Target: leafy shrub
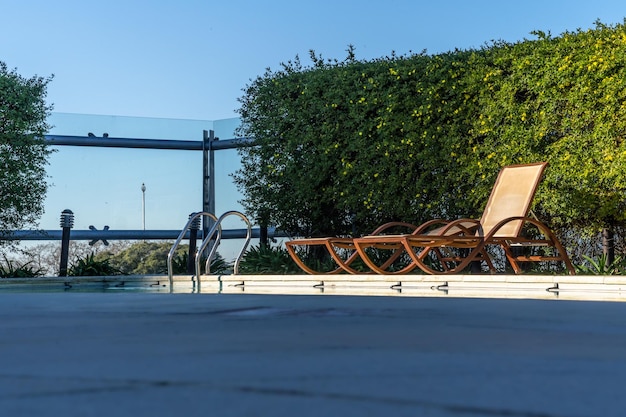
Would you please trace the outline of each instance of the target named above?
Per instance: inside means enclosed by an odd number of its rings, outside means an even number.
[[[239,272],[245,274],[302,274],[303,272],[291,259],[286,249],[278,246],[264,245],[260,245],[252,247],[248,250],[242,259],[239,266]]]
[[[626,140],[626,53],[626,24],[610,26],[597,22],[595,29],[567,32],[557,37],[535,31],[536,39],[513,43],[495,42],[477,50],[457,50],[435,55],[415,54],[364,61],[356,60],[351,47],[345,61],[325,61],[311,53],[313,66],[304,66],[297,58],[256,78],[245,88],[239,111],[242,120],[237,136],[254,137],[256,146],[241,148],[242,168],[232,176],[243,195],[244,210],[254,218],[262,218],[294,236],[345,236],[366,232],[387,221],[399,219],[419,224],[430,218],[474,217],[481,213],[499,169],[504,165],[548,161],[550,165],[536,195],[533,211],[560,234],[583,231],[587,234],[626,227]]]
[[[6,255],[3,255],[4,259],[4,264],[0,264],[0,278],[30,278],[39,276],[43,275],[43,271],[40,269],[33,266],[31,261],[21,264],[17,264],[13,261],[7,258]]]
[[[582,255],[586,262],[584,264],[576,266],[577,273],[591,275],[622,275],[626,274],[626,259],[619,256],[617,256],[610,264],[607,256],[603,255],[595,259],[585,255]]]
[[[47,85],[53,77],[44,78],[36,76],[29,78],[22,77],[14,70],[10,70],[4,62],[0,62],[0,167],[0,230],[16,230],[35,224],[44,211],[44,196],[48,187],[46,179],[46,166],[48,157],[53,150],[41,139],[51,127],[45,122],[53,106],[46,104]],[[7,264],[5,268],[9,273],[21,270],[27,273],[36,272]],[[8,240],[0,240],[0,246],[11,245]]]
[[[225,260],[218,252],[210,264],[210,274],[228,274],[232,272],[232,265]],[[172,261],[173,274],[187,274],[187,267],[189,256],[187,251],[176,254]],[[203,257],[200,262],[201,268],[205,265],[207,259]]]
[[[217,253],[215,258],[211,261],[210,268],[210,274],[228,274],[232,273],[232,265],[228,262],[218,253]]]
[[[68,270],[68,276],[107,276],[120,274],[120,271],[111,265],[108,259],[104,259],[100,260],[94,259],[94,254],[92,253],[86,257],[77,259],[70,267]]]

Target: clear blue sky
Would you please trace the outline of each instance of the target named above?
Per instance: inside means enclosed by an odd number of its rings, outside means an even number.
[[[326,58],[344,59],[349,43],[355,46],[357,59],[378,58],[392,53],[404,54],[410,51],[436,53],[456,49],[477,48],[494,40],[516,41],[532,37],[531,31],[540,30],[557,35],[565,31],[592,28],[597,19],[606,24],[622,23],[626,14],[626,2],[622,0],[527,0],[523,2],[496,0],[451,0],[447,1],[393,0],[378,1],[334,0],[301,1],[287,0],[248,1],[242,0],[113,0],[101,1],[79,0],[2,0],[0,11],[0,60],[24,76],[55,76],[48,89],[48,101],[53,104],[55,112],[184,119],[214,120],[236,117],[237,100],[246,84],[269,68],[277,69],[281,63],[299,56],[306,65],[311,48]],[[58,207],[53,207],[51,221],[42,222],[41,228],[58,228]],[[159,228],[179,228],[185,219],[173,219],[171,224],[155,221]],[[160,180],[158,176],[150,179],[146,195],[152,197]],[[136,178],[131,185],[137,194],[135,204],[141,206],[139,188],[143,179]],[[111,224],[111,228],[140,228],[139,216],[127,225]],[[76,174],[76,181],[85,181],[85,174]],[[89,220],[100,228],[100,221]],[[56,183],[57,190],[65,185]]]
[[[244,86],[268,67],[278,69],[279,63],[299,56],[308,63],[308,51],[312,49],[328,58],[345,58],[347,44],[354,44],[358,58],[366,59],[384,56],[395,50],[399,54],[425,49],[432,54],[458,48],[478,47],[491,40],[517,41],[536,29],[559,34],[564,31],[592,27],[596,18],[607,24],[621,23],[626,15],[626,3],[622,0],[527,0],[522,2],[495,0],[388,0],[382,1],[328,0],[306,1],[284,0],[247,1],[243,0],[101,0],[2,0],[0,16],[0,59],[23,75],[56,75],[49,87],[49,98],[58,112],[214,120],[236,116],[237,100]]]

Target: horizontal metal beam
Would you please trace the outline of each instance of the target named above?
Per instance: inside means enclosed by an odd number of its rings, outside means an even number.
[[[98,147],[130,148],[151,149],[182,150],[203,150],[203,141],[173,140],[144,139],[138,138],[124,138],[102,137],[78,136],[56,135],[45,135],[44,137],[48,145],[53,146],[75,146]],[[213,150],[231,149],[249,146],[253,146],[253,140],[250,138],[235,138],[237,139],[215,140],[210,143]]]
[[[211,142],[211,149],[216,150],[233,149],[243,147],[249,147],[254,146],[254,138],[236,138],[234,139],[230,139],[220,140],[218,139]]]
[[[70,235],[70,240],[176,240],[181,230],[75,230],[71,230]],[[17,230],[19,231],[0,232],[0,240],[19,240],[28,241],[61,240],[62,234],[62,230]],[[247,229],[230,229],[222,231],[222,239],[241,239],[246,237]],[[270,238],[277,237],[282,237],[285,235],[270,228],[268,234]],[[252,238],[260,238],[260,229],[256,228],[252,230]],[[198,237],[202,239],[202,230],[198,230]],[[184,238],[189,238],[189,231]]]

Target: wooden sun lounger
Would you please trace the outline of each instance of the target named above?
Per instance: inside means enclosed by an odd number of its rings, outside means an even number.
[[[458,233],[420,233],[420,227],[415,233],[408,235],[367,236],[353,239],[352,243],[363,262],[373,271],[380,274],[387,274],[386,265],[377,265],[367,254],[367,248],[392,248],[399,253],[398,245],[410,256],[411,262],[402,272],[409,272],[417,267],[428,274],[453,274],[460,273],[473,262],[485,262],[492,273],[497,272],[490,259],[486,249],[488,245],[499,245],[503,250],[516,275],[523,272],[520,263],[527,262],[562,261],[570,274],[575,274],[575,270],[564,248],[552,231],[544,224],[535,219],[527,217],[533,198],[547,163],[505,166],[500,172],[477,228],[462,230]],[[516,253],[515,247],[539,248],[548,249],[552,253],[527,255]],[[452,228],[471,221],[469,218],[448,222],[447,227]],[[536,237],[526,237],[523,233],[524,227],[531,227]]]

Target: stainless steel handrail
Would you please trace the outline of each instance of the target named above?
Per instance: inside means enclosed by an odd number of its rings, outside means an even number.
[[[222,229],[218,222],[217,218],[214,214],[206,212],[198,212],[191,214],[187,223],[180,233],[178,237],[169,252],[167,259],[168,275],[170,287],[170,292],[173,288],[173,272],[172,261],[176,250],[182,240],[194,221],[200,216],[207,216],[216,222],[214,226],[209,234],[210,237],[214,234],[216,229],[218,233],[216,240],[216,245],[219,244],[221,237]]]
[[[247,224],[247,232],[244,244],[235,261],[233,269],[233,275],[238,274],[239,264],[252,237],[252,225],[248,218],[243,213],[233,210],[225,213],[217,219],[212,229],[210,230],[197,250],[196,259],[196,276],[198,279],[198,284],[200,284],[200,278],[201,274],[199,258],[200,258],[199,254],[204,250],[212,238],[216,231],[220,229],[222,221],[227,217],[234,215],[239,217]],[[218,243],[217,239],[216,242],[211,249],[210,253],[206,260],[205,269],[207,275],[210,271],[210,262],[217,250]]]

